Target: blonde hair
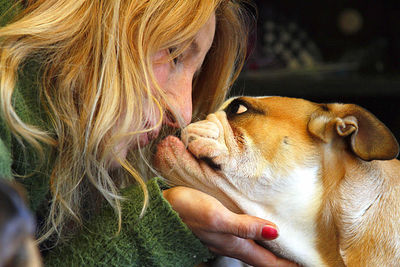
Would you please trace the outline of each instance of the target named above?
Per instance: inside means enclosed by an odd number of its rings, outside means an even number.
[[[151,131],[146,124],[146,118],[161,113],[160,125],[164,111],[168,108],[161,88],[156,86],[156,93],[151,92],[151,85],[155,84],[151,56],[157,51],[177,46],[184,47],[190,44],[196,34],[215,11],[216,17],[216,32],[213,45],[205,59],[202,70],[193,82],[194,116],[198,117],[213,110],[223,101],[232,82],[236,77],[244,61],[246,33],[240,1],[206,0],[176,1],[154,0],[145,1],[113,0],[88,1],[82,0],[28,0],[25,8],[12,23],[0,29],[0,63],[2,67],[0,85],[2,115],[16,137],[26,140],[40,152],[42,143],[49,144],[55,148],[56,156],[50,179],[52,199],[47,221],[47,231],[42,237],[42,241],[55,232],[61,235],[64,224],[72,219],[77,222],[81,221],[82,196],[88,184],[93,185],[115,210],[121,226],[121,197],[118,190],[120,182],[111,178],[109,171],[111,159],[120,163],[130,176],[141,185],[145,196],[143,212],[148,202],[146,185],[138,170],[113,150],[121,140],[129,137],[131,142],[137,142],[137,134]],[[41,85],[38,89],[43,98],[50,117],[56,138],[36,126],[25,124],[17,115],[12,104],[12,97],[16,84],[18,72],[24,62],[34,57],[41,60]]]

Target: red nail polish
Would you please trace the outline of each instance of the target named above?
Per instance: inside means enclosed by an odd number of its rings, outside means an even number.
[[[264,226],[262,229],[262,237],[266,239],[271,240],[276,239],[278,237],[278,233],[277,229],[272,227],[273,226]]]

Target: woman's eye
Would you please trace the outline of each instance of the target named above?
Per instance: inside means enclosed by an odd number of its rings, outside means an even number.
[[[174,65],[178,64],[179,60],[180,55],[179,57],[179,55],[173,58],[172,59],[172,60],[174,64]],[[168,50],[170,55],[173,56],[171,55],[175,52],[176,48],[169,48]]]

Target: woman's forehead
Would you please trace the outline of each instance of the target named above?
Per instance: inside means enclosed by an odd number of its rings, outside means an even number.
[[[195,36],[195,45],[197,45],[199,50],[202,51],[208,51],[212,44],[214,37],[215,32],[216,22],[215,14],[213,13],[212,15]]]

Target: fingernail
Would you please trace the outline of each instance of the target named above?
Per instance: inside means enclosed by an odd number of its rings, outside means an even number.
[[[266,239],[271,240],[276,239],[278,236],[278,230],[275,228],[271,226],[264,226],[262,229],[262,237]]]

